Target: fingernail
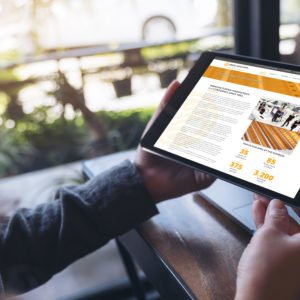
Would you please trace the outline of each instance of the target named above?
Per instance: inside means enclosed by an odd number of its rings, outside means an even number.
[[[170,85],[179,84],[180,84],[178,80],[176,79],[174,79],[171,83]]]
[[[269,213],[272,215],[287,215],[287,209],[284,203],[284,202],[281,201],[277,199],[274,199],[270,202],[269,207]]]
[[[285,209],[285,205],[283,201],[282,203],[282,201],[277,199],[273,199],[270,204],[270,208],[273,210],[274,209]]]

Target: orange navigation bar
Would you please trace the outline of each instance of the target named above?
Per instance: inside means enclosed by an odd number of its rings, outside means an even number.
[[[300,84],[294,82],[277,79],[268,77],[261,75],[249,74],[249,73],[232,70],[227,69],[213,66],[209,66],[205,72],[203,76],[213,79],[219,80],[232,83],[246,86],[260,89],[268,91],[287,95],[295,97],[300,97]]]

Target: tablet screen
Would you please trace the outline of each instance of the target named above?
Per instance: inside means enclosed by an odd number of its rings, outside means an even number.
[[[299,162],[300,152],[299,142],[300,136],[300,73],[283,69],[273,68],[220,57],[215,57],[168,125],[159,137],[154,145],[157,148],[246,181],[260,186],[291,198],[295,197],[299,189],[299,178],[296,173],[300,168]]]

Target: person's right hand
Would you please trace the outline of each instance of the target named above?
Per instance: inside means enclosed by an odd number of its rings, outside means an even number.
[[[252,208],[252,213],[254,221],[255,224],[257,228],[263,224],[267,208],[269,204],[271,199],[266,197],[259,194],[254,194],[254,200]],[[297,222],[296,223],[290,216],[291,230],[297,232],[299,229]],[[291,207],[294,212],[300,217],[300,208],[298,207]]]
[[[269,201],[257,195],[253,205],[254,220],[258,229],[242,256],[238,268],[236,300],[265,300],[300,299],[300,226],[293,220],[289,216],[286,208],[283,202],[276,200]]]

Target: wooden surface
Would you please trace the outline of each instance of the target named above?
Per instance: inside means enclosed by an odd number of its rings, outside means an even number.
[[[160,214],[138,227],[137,232],[151,252],[157,257],[157,265],[154,260],[147,264],[148,257],[143,254],[139,255],[141,245],[136,245],[132,239],[127,239],[132,233],[125,234],[121,239],[130,252],[138,261],[152,282],[167,300],[172,298],[166,284],[163,279],[158,277],[151,268],[154,264],[158,274],[162,271],[159,265],[166,264],[172,276],[165,279],[173,281],[172,285],[182,283],[186,291],[186,299],[234,299],[237,264],[241,255],[250,238],[250,235],[206,201],[201,194],[195,194],[168,201],[159,206]]]
[[[161,294],[163,299],[233,299],[234,295],[237,266],[240,257],[250,238],[249,234],[230,219],[206,201],[204,195],[197,193],[164,202],[158,205],[160,214],[119,238],[123,244],[141,267],[149,279]],[[123,155],[114,156],[111,163],[115,164]],[[107,156],[102,162],[103,168],[107,168],[108,161]],[[100,160],[89,164],[99,169]],[[132,156],[131,152],[126,152],[126,157]]]

